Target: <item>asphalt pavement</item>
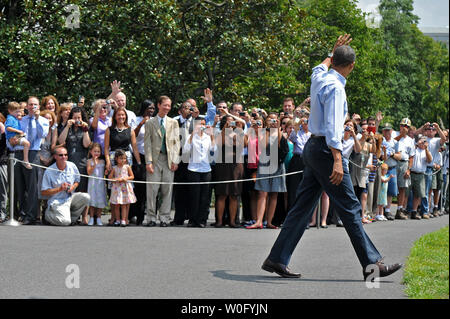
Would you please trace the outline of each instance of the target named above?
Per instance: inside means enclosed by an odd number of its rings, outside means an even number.
[[[19,298],[112,298],[131,299],[135,298],[168,299],[235,299],[312,299],[379,299],[406,298],[402,281],[403,269],[377,283],[370,289],[363,280],[361,268],[344,228],[330,225],[328,229],[312,228],[306,231],[291,259],[290,268],[302,274],[301,279],[285,279],[264,271],[260,268],[280,230],[265,229],[257,230],[222,228],[154,227],[130,226],[125,228],[80,226],[60,227],[39,225],[14,227],[0,226],[0,299]],[[385,221],[364,225],[365,229],[387,263],[405,262],[414,241],[424,234],[437,230],[449,224],[449,217],[445,216],[428,220]]]

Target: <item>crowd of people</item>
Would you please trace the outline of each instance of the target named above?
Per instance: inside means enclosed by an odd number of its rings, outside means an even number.
[[[308,129],[310,97],[296,106],[293,98],[285,98],[280,112],[269,112],[259,108],[246,108],[240,103],[214,101],[211,89],[205,89],[201,100],[207,114],[201,115],[195,99],[187,99],[175,111],[169,96],[160,96],[157,101],[144,100],[137,114],[127,108],[127,100],[119,81],[111,84],[111,93],[106,99],[96,99],[88,109],[82,96],[77,103],[68,102],[60,105],[56,97],[49,95],[40,100],[32,95],[25,103],[9,102],[6,117],[0,114],[0,221],[7,219],[8,177],[8,154],[12,152],[17,160],[14,169],[15,217],[25,225],[40,223],[56,225],[103,225],[102,217],[109,209],[111,216],[106,225],[126,227],[130,223],[147,226],[171,226],[206,227],[211,205],[215,206],[215,227],[244,227],[248,229],[276,229],[282,225],[288,211],[295,203],[297,189],[303,178],[303,149],[311,134]],[[384,122],[382,112],[363,120],[358,113],[348,117],[343,128],[342,156],[347,159],[355,193],[362,206],[361,221],[366,224],[376,221],[437,218],[448,211],[448,131],[436,123],[428,123],[415,127],[407,117],[400,120],[396,131],[392,124]],[[323,192],[318,206],[309,226],[328,227],[329,223],[343,226],[327,194]],[[391,213],[393,198],[398,202],[395,214]],[[170,117],[177,110],[178,116]]]

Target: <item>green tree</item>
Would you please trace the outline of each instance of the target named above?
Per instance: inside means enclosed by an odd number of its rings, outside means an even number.
[[[385,48],[390,56],[388,65],[389,75],[385,84],[392,102],[389,106],[386,113],[393,119],[398,119],[404,117],[410,117],[415,125],[420,125],[427,121],[437,121],[439,117],[448,118],[448,51],[444,49],[442,45],[423,35],[417,27],[419,19],[413,12],[413,0],[381,0],[379,8],[382,19],[380,29],[381,29]]]

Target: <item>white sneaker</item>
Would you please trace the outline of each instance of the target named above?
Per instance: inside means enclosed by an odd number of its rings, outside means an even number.
[[[97,226],[103,226],[101,218],[97,218],[96,220],[97,224]]]
[[[94,218],[92,217],[90,217],[90,219],[88,223],[89,227],[90,226],[94,225]]]
[[[377,221],[383,221],[387,219],[383,216],[385,215],[376,215],[375,218]]]

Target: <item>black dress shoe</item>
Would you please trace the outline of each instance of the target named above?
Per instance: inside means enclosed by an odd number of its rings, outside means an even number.
[[[376,278],[380,277],[384,277],[388,276],[392,274],[401,268],[403,265],[399,263],[397,263],[390,265],[386,265],[381,261],[379,261],[375,264],[378,268],[378,274],[374,274],[374,276],[371,280],[372,282]],[[367,278],[371,273],[372,275],[374,271],[367,271],[363,268],[363,274],[365,282]]]
[[[160,227],[168,227],[169,225],[169,224],[165,222],[161,222],[160,225]]]
[[[152,221],[148,222],[146,226],[149,227],[155,227],[156,226],[156,222],[155,221]]]
[[[270,260],[267,258],[264,262],[261,268],[266,271],[273,273],[274,272],[278,274],[280,276],[286,278],[300,278],[302,274],[291,272],[288,267],[280,263],[275,263]]]

